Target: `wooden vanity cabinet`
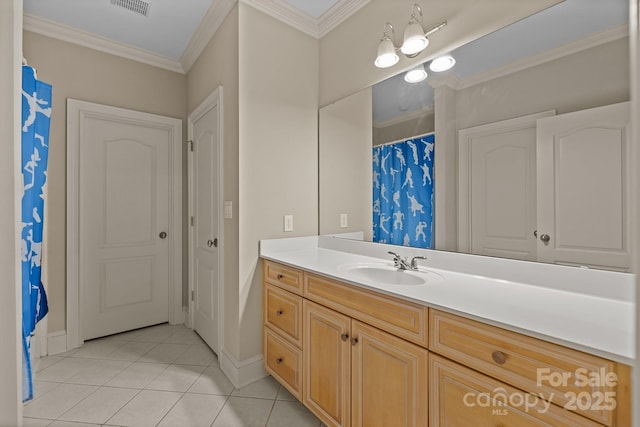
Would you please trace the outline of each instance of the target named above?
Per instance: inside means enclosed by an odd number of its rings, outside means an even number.
[[[552,404],[471,369],[430,352],[429,359],[430,391],[430,427],[457,427],[461,426],[490,427],[516,426],[521,427],[600,427],[600,424]]]
[[[431,309],[429,314],[431,363],[431,389],[432,425],[442,426],[459,424],[435,423],[436,416],[444,420],[452,418],[446,414],[481,413],[498,423],[486,425],[558,425],[625,427],[630,424],[630,372],[627,366],[593,355],[442,311]],[[492,408],[483,411],[476,407],[472,409],[459,404],[447,389],[452,390],[457,383],[461,390],[465,381],[447,378],[456,365],[459,373],[463,371],[463,365],[475,371],[464,368],[465,372],[480,372],[474,378],[483,384],[494,384],[494,388],[514,389],[506,393],[517,403],[529,394],[554,403],[550,406],[549,415],[554,411],[565,417],[566,422],[555,421],[550,424],[540,421],[547,416],[532,410],[525,416],[536,420],[531,424],[516,422],[506,422],[501,424],[499,411],[492,415]],[[445,365],[441,358],[434,357],[434,353],[459,363]],[[508,412],[518,414],[518,408],[510,408]],[[487,377],[483,381],[479,376]]]
[[[397,426],[426,426],[428,413],[427,396],[427,351],[406,341],[313,302],[304,300],[304,358],[303,403],[308,407],[328,426],[380,427]]]
[[[428,311],[426,307],[350,286],[319,276],[300,271],[264,260],[264,345],[265,369],[307,406],[310,410],[328,426],[359,427],[426,427],[428,423],[427,378],[427,331]],[[302,297],[296,294],[299,284],[304,283]],[[298,300],[301,308],[298,324]],[[406,339],[423,344],[421,347]]]
[[[473,426],[484,427],[531,426],[626,427],[631,424],[630,368],[622,364],[449,313],[351,285],[269,261],[264,261],[264,368],[328,426],[381,427],[460,427]],[[575,385],[575,373],[582,369],[589,373],[614,373],[618,379],[615,385]],[[574,380],[559,385],[549,378],[538,378],[538,369],[547,369],[550,374],[572,373]],[[521,404],[527,397],[531,403],[539,396],[536,404],[528,408]],[[495,404],[500,398],[508,400],[506,405]],[[495,400],[487,406],[487,398]],[[585,405],[590,402],[604,406]]]

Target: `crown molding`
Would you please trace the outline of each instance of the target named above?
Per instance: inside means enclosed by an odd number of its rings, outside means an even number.
[[[214,0],[193,35],[180,58],[180,63],[184,71],[188,72],[222,24],[237,2],[237,0]]]
[[[373,127],[379,129],[395,125],[406,122],[412,120],[422,118],[427,115],[435,113],[435,108],[433,104],[420,109],[389,119],[385,121],[379,122],[373,122]]]
[[[26,13],[23,14],[23,29],[29,31],[60,40],[132,60],[149,65],[184,74],[183,66],[176,60],[141,49],[129,46],[122,43],[81,30],[77,29],[49,20]]]
[[[241,0],[242,3],[249,5],[297,29],[302,32],[307,34],[315,38],[319,38],[318,26],[316,20],[298,10],[285,1],[279,0]]]
[[[444,86],[456,89],[460,88],[460,80],[452,73],[438,74],[434,72],[428,76],[428,82],[430,86],[435,89]]]
[[[317,20],[295,8],[285,1],[279,0],[240,0],[245,4],[249,5],[317,39],[319,39],[343,22],[371,1],[369,0],[341,0],[321,16]]]
[[[571,42],[535,55],[530,56],[494,69],[459,80],[455,85],[448,84],[458,90],[464,89],[479,84],[520,71],[573,54],[588,49],[629,36],[629,26],[625,24],[608,30],[591,35],[573,42]]]
[[[318,25],[318,30],[319,38],[323,37],[370,2],[370,0],[341,0],[333,6],[319,18],[317,25]]]

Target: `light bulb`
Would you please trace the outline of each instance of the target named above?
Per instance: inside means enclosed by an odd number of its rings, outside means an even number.
[[[424,31],[421,25],[414,19],[407,26],[404,33],[404,41],[402,46],[400,49],[404,55],[416,55],[428,46],[429,42],[425,35]]]
[[[432,61],[429,67],[432,71],[437,72],[441,72],[446,71],[450,69],[455,65],[456,61],[452,56],[448,55],[444,55],[437,58]]]
[[[424,68],[424,67],[421,63],[420,65],[408,71],[404,76],[404,80],[409,83],[417,83],[422,81],[426,79],[428,75]]]
[[[390,38],[386,37],[381,40],[378,49],[378,53],[376,59],[374,63],[376,67],[381,68],[387,68],[393,66],[400,60],[395,50],[393,43]]]

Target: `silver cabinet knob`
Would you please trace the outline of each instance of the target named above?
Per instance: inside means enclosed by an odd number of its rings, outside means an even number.
[[[210,247],[211,247],[215,244],[214,243],[212,240],[208,240],[207,242],[207,246]]]
[[[207,243],[208,247],[218,247],[218,240],[219,239],[215,238],[212,240],[208,240]]]
[[[163,231],[159,233],[160,240],[161,239],[166,239],[167,237],[167,233]]]
[[[542,234],[540,237],[540,239],[543,243],[548,244],[550,240],[550,236],[547,234]]]

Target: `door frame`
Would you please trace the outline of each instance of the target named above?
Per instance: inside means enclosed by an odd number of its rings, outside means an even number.
[[[218,293],[217,297],[218,305],[218,324],[217,345],[218,353],[222,352],[224,340],[224,222],[223,202],[224,196],[224,186],[223,179],[224,175],[223,142],[224,131],[223,114],[223,86],[218,86],[204,101],[190,113],[187,120],[188,132],[188,141],[193,141],[193,124],[208,112],[211,108],[218,107],[218,135],[216,151],[218,160],[217,176],[218,194],[217,206],[218,214],[218,239],[220,243],[220,250],[216,251],[218,259],[218,270],[217,274],[218,286]],[[188,230],[188,274],[189,278],[188,309],[188,325],[192,330],[194,326],[194,301],[192,297],[194,290],[194,272],[195,264],[194,260],[193,245],[195,241],[194,228],[191,223],[191,218],[194,214],[194,202],[193,151],[188,150],[188,219],[189,223]]]
[[[83,118],[109,119],[132,124],[141,124],[168,131],[170,135],[169,160],[170,183],[169,188],[169,231],[173,239],[169,246],[169,294],[168,319],[171,324],[183,323],[182,300],[182,178],[182,120],[158,115],[67,98],[67,252],[66,317],[67,349],[78,348],[84,341],[80,328],[82,308],[82,291],[80,287],[79,262],[79,229],[80,225],[79,176],[80,142],[83,131],[80,126]]]

